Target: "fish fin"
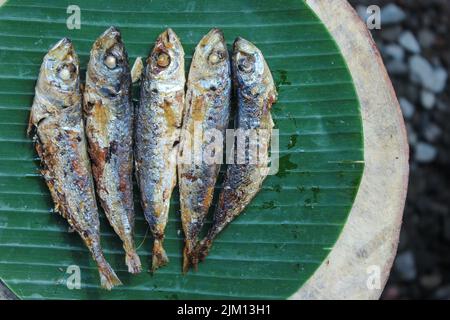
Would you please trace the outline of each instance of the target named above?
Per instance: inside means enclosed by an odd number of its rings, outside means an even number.
[[[30,137],[34,136],[35,127],[33,122],[32,121],[32,115],[30,115],[29,119],[26,133],[28,137]]]
[[[165,251],[162,244],[164,240],[160,239],[155,239],[154,241],[153,250],[152,261],[152,265],[151,272],[155,271],[159,268],[165,265],[169,262],[169,260]]]
[[[101,283],[101,287],[105,289],[110,290],[115,286],[122,285],[122,283],[112,268],[109,264],[105,259],[104,257],[99,257],[98,262],[97,260],[98,266],[98,267]]]
[[[34,117],[34,115],[35,103],[33,102],[28,120],[27,132],[26,130],[26,132],[28,137],[32,137],[35,135],[36,127],[33,119]]]
[[[141,56],[137,57],[132,67],[131,72],[132,83],[136,83],[137,82],[142,78],[142,74],[144,70],[144,67]]]
[[[126,252],[125,261],[125,262],[128,267],[128,272],[133,274],[137,274],[141,272],[142,270],[141,263],[140,259],[135,250],[129,250]]]

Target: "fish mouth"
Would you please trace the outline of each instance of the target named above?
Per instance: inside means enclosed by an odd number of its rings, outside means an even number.
[[[121,35],[121,33],[119,29],[113,26],[111,26],[98,37],[95,43],[95,47],[98,49],[103,50],[107,50],[114,46],[115,45],[122,42]]]
[[[118,28],[114,26],[110,26],[107,30],[106,29],[100,37],[101,38],[119,38],[121,37],[121,33],[119,29]]]
[[[219,29],[217,28],[213,28],[204,36],[200,42],[200,45],[204,47],[207,46],[214,47],[221,44],[224,48],[225,46],[225,40],[223,32]]]
[[[178,51],[183,48],[182,47],[181,42],[176,33],[170,28],[168,28],[162,33],[160,35],[157,40],[156,47],[158,48],[162,48],[160,47],[170,50]]]
[[[213,28],[201,39],[195,50],[193,60],[196,65],[203,64],[206,59],[208,67],[217,66],[222,66],[224,61],[228,60],[228,53],[223,32],[217,28]]]
[[[184,51],[181,42],[175,32],[170,28],[168,28],[158,36],[153,49],[151,53],[147,59],[147,64],[149,65],[148,72],[152,72],[154,74],[158,74],[164,71],[165,74],[175,72],[178,68],[180,64],[180,60],[184,59]]]
[[[64,61],[68,60],[72,60],[74,56],[74,49],[72,41],[68,38],[64,37],[66,38],[63,38],[54,45],[49,51],[47,55],[55,60]]]
[[[233,47],[233,61],[234,75],[239,79],[241,79],[245,82],[254,82],[263,78],[264,78],[264,74],[267,70],[265,61],[261,51],[251,42],[239,36],[234,42]]]
[[[252,55],[258,52],[259,51],[255,45],[249,41],[241,37],[237,37],[234,42],[234,51],[249,55]]]

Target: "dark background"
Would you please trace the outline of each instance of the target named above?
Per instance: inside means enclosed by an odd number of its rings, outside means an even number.
[[[378,5],[381,9],[381,30],[372,29],[372,35],[380,50],[402,107],[407,128],[410,147],[410,177],[408,193],[398,252],[391,274],[382,296],[383,299],[450,299],[450,214],[449,210],[450,198],[450,130],[449,81],[445,79],[450,67],[450,27],[450,0],[349,0],[361,16],[365,16],[367,5]]]

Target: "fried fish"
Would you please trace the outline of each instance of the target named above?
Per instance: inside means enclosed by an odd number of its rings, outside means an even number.
[[[211,141],[208,137],[208,132],[218,131],[223,137],[227,128],[230,108],[231,82],[231,75],[229,58],[223,34],[219,29],[212,29],[208,34],[204,36],[196,47],[192,60],[188,78],[186,97],[186,113],[184,117],[180,148],[178,169],[182,225],[185,237],[183,272],[187,272],[190,266],[197,266],[195,251],[198,235],[203,224],[212,200],[214,188],[219,171],[221,160],[217,163],[205,160],[204,156],[208,151]]]
[[[130,273],[139,273],[141,269],[141,262],[136,252],[133,235],[134,219],[133,185],[132,181],[133,163],[133,116],[134,112],[131,97],[131,76],[127,54],[118,29],[110,27],[93,44],[87,69],[86,82],[84,93],[83,106],[89,154],[92,162],[92,169],[98,197],[108,219],[111,225],[122,241],[125,252],[125,262]]]
[[[98,266],[102,287],[109,289],[121,283],[113,270],[104,257],[100,243],[99,219],[90,164],[88,159],[87,148],[82,117],[82,107],[79,76],[79,61],[70,39],[64,38],[48,51],[44,58],[35,90],[35,96],[31,111],[28,131],[29,135],[33,135],[37,152],[41,160],[42,166],[41,172],[49,189],[55,205],[55,210],[63,216],[74,230],[79,234],[90,251]]]
[[[235,90],[238,106],[235,121],[236,129],[241,130],[241,134],[247,134],[252,130],[256,130],[255,135],[257,139],[246,144],[243,152],[242,161],[239,161],[238,152],[235,152],[234,164],[228,166],[225,176],[222,190],[220,194],[213,220],[213,224],[207,235],[200,243],[197,249],[198,258],[202,260],[206,257],[216,236],[235,218],[243,211],[259,191],[269,171],[269,149],[271,132],[274,125],[271,115],[271,107],[278,97],[270,70],[260,50],[253,43],[238,37],[234,43],[232,69]],[[250,152],[250,146],[257,147],[257,153]]]
[[[140,102],[137,112],[135,142],[135,158],[136,176],[141,195],[141,202],[146,220],[149,224],[154,239],[151,271],[155,271],[158,268],[168,263],[168,258],[163,247],[164,233],[168,218],[171,195],[177,179],[176,174],[177,158],[181,129],[184,104],[185,86],[184,51],[180,41],[174,31],[168,28],[157,38],[155,46],[147,59],[147,65],[142,77]]]

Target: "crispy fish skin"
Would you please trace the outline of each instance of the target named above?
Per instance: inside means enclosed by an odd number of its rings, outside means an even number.
[[[82,117],[81,96],[79,78],[79,65],[78,58],[69,39],[63,38],[51,49],[44,58],[35,90],[35,96],[31,111],[28,133],[33,134],[36,148],[42,163],[42,172],[55,204],[55,211],[59,212],[79,234],[89,249],[98,266],[102,287],[109,289],[121,283],[113,270],[105,259],[100,245],[99,220],[90,165],[88,157]]]
[[[154,239],[151,272],[166,264],[169,260],[163,247],[164,233],[168,218],[171,194],[176,184],[176,170],[184,103],[185,86],[184,51],[180,41],[172,29],[166,29],[157,39],[154,48],[147,59],[147,63],[141,84],[140,104],[137,110],[135,140],[135,167],[136,176],[141,195],[141,202],[146,220],[149,224]]]
[[[187,159],[186,154],[192,154],[194,140],[196,139],[194,130],[200,130],[204,132],[213,129],[220,131],[223,137],[228,124],[231,90],[231,78],[230,63],[223,33],[218,29],[212,29],[199,43],[196,47],[189,73],[186,96],[186,112],[183,124],[183,131],[181,139],[179,159]],[[185,242],[183,268],[183,272],[187,272],[191,265],[196,267],[197,263],[194,249],[197,243],[198,235],[203,224],[212,200],[214,188],[221,164],[210,164],[203,161],[198,163],[179,160],[178,168],[182,224],[185,236]],[[194,150],[194,158],[205,151],[209,143],[208,139],[201,139],[198,152]]]
[[[130,273],[139,273],[141,269],[141,263],[136,251],[133,237],[134,219],[133,186],[132,181],[133,159],[133,105],[131,99],[131,77],[127,54],[119,30],[110,26],[95,42],[91,50],[87,71],[83,105],[89,154],[92,162],[92,169],[98,195],[101,204],[111,225],[122,241],[125,252],[125,261]]]
[[[233,76],[238,107],[235,120],[236,129],[247,130],[258,129],[258,139],[259,157],[257,162],[250,161],[249,155],[246,155],[244,163],[240,164],[236,162],[228,166],[224,180],[223,188],[220,194],[213,220],[213,224],[207,235],[199,244],[197,251],[198,257],[201,261],[206,257],[216,236],[235,218],[243,211],[259,191],[269,171],[268,163],[271,132],[274,125],[270,111],[277,98],[277,93],[270,70],[260,50],[250,42],[241,38],[237,38],[234,44],[232,67]]]

